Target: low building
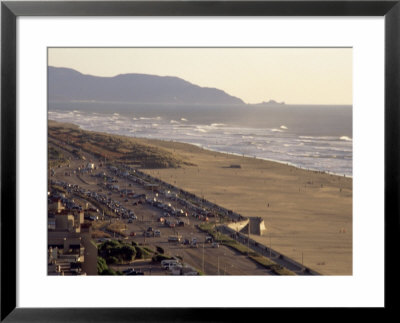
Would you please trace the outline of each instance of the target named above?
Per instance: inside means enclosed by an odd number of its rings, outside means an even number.
[[[82,264],[85,260],[84,254],[85,250],[80,236],[74,233],[64,232],[54,232],[49,231],[48,236],[48,275],[86,275],[86,273],[81,270]]]
[[[61,198],[52,198],[54,197],[50,198],[48,205],[48,211],[50,212],[54,212],[58,213],[65,209],[62,203],[62,202]]]
[[[73,232],[74,230],[74,224],[75,220],[73,215],[71,214],[67,214],[61,213],[55,215],[55,230],[60,231],[64,231]]]

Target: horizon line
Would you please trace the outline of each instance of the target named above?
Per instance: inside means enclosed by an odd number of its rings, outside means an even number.
[[[59,66],[47,65],[47,67],[69,69],[77,72],[83,75],[88,76],[104,78],[114,78],[123,75],[134,75],[132,74],[141,75],[146,75],[160,77],[164,77],[177,78],[196,86],[198,86],[201,88],[207,88],[218,89],[231,96],[239,99],[244,102],[245,105],[262,105],[265,101],[267,106],[269,101],[275,101],[277,105],[286,106],[290,105],[305,106],[305,105],[312,106],[353,106],[353,103],[311,103],[313,104],[307,103],[288,103],[284,100],[280,102],[272,98],[266,99],[260,102],[254,103],[245,102],[242,98],[238,97],[239,96],[232,95],[225,91],[225,90],[214,87],[206,86],[202,86],[198,85],[180,77],[171,75],[164,75],[143,73],[139,73],[131,72],[114,74],[113,76],[96,75],[92,74],[86,74],[78,70],[79,69],[63,66]],[[269,104],[273,106],[273,103]],[[120,102],[125,102],[124,100]]]

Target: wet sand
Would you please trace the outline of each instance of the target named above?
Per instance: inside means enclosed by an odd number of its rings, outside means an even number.
[[[151,144],[163,147],[197,165],[171,169],[143,170],[146,172],[161,179],[245,216],[258,216],[264,219],[267,230],[262,236],[252,235],[252,238],[272,248],[325,275],[352,275],[352,178],[305,170],[275,162],[208,151],[189,144],[151,140]],[[232,168],[231,165],[240,165],[241,168]]]

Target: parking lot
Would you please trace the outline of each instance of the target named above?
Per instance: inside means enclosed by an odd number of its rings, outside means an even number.
[[[139,180],[131,180],[133,177],[126,173],[122,175],[121,171],[116,172],[115,168],[106,167],[103,162],[86,153],[83,153],[87,161],[96,165],[96,169],[89,171],[81,172],[76,170],[82,166],[82,160],[78,160],[71,155],[69,167],[65,166],[56,169],[51,177],[53,185],[60,185],[66,188],[68,198],[78,203],[86,200],[96,216],[88,220],[94,222],[102,220],[117,224],[123,229],[120,234],[112,232],[112,238],[129,242],[133,241],[154,250],[158,247],[162,248],[165,254],[181,259],[184,263],[207,275],[269,275],[271,272],[243,255],[225,246],[206,241],[207,234],[197,228],[201,223],[218,221],[218,217],[210,217],[195,211],[196,207],[190,202],[184,203],[183,199],[164,190],[156,189],[150,185],[145,185]],[[141,268],[146,274],[159,275],[166,275],[165,271],[161,270],[161,266],[153,263],[138,263],[122,266],[119,270],[124,270],[130,267]],[[95,204],[102,206],[100,210]]]

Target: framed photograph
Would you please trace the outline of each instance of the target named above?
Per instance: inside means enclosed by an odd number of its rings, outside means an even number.
[[[7,322],[26,321],[128,321],[234,321],[239,310],[251,311],[274,308],[393,308],[394,304],[390,291],[398,280],[393,261],[398,227],[399,23],[400,5],[397,1],[218,1],[34,2],[2,1],[1,208],[1,319]]]

